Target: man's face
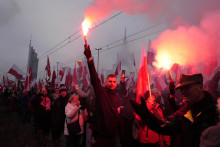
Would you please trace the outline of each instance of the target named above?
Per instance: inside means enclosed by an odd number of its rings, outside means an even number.
[[[61,91],[61,93],[60,93],[62,97],[66,97],[67,93],[66,91]]]
[[[201,98],[202,93],[203,95],[203,88],[202,84],[194,83],[192,84],[191,84],[184,86],[180,87],[181,94],[184,102],[185,102],[191,105],[195,103],[196,102],[198,102]]]
[[[116,90],[115,89],[117,86],[117,81],[116,77],[108,77],[106,81],[106,87],[112,90]]]
[[[41,92],[45,97],[47,94],[47,89],[43,87]]]

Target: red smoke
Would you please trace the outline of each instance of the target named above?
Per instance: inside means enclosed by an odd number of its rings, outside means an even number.
[[[177,63],[181,65],[188,65],[186,64],[195,65],[202,63],[208,64],[212,62],[217,58],[220,64],[220,59],[218,59],[220,54],[220,11],[220,0],[184,0],[180,1],[174,0],[94,0],[86,10],[83,17],[91,19],[92,26],[95,23],[108,17],[117,11],[121,11],[124,13],[132,15],[141,14],[145,14],[149,16],[153,21],[169,20],[173,23],[169,24],[176,29],[165,30],[152,44],[154,49],[157,50],[156,60],[157,60],[156,66],[161,68],[160,60],[165,58],[162,56],[166,55],[166,57],[170,62],[172,64]]]
[[[152,46],[157,52],[156,58],[157,62],[155,65],[160,68],[161,60],[165,54],[168,58],[172,64],[177,63],[181,65],[185,65],[189,64],[192,65],[196,65],[200,63],[206,63],[213,59],[216,59],[220,54],[219,49],[220,51],[220,10],[215,10],[217,11],[206,13],[204,16],[199,26],[185,26],[187,27],[181,26],[177,27],[177,29],[173,30],[167,30],[162,33],[157,39],[158,40],[153,41]]]

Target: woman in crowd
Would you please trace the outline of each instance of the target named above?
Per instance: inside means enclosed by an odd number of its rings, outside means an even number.
[[[67,104],[65,108],[66,119],[65,124],[64,130],[64,134],[66,137],[66,147],[80,147],[80,146],[82,143],[83,139],[83,135],[82,135],[84,130],[83,129],[84,122],[83,120],[82,111],[80,110],[81,104],[80,106],[79,96],[75,94],[71,95]],[[81,129],[82,130],[78,133],[74,134],[69,134],[67,126],[67,123],[72,123],[76,121],[78,121],[79,118],[79,122]]]

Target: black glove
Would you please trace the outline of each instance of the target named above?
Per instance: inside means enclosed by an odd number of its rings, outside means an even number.
[[[170,95],[174,95],[175,93],[175,89],[174,91],[175,87],[174,82],[172,80],[169,85]]]
[[[131,99],[130,102],[132,105],[134,109],[135,113],[137,113],[141,118],[146,117],[146,111],[148,111],[148,109],[146,105],[145,101],[143,97],[141,97],[141,104],[139,104],[134,100],[136,99]]]
[[[91,56],[92,58],[90,47],[89,45],[85,44],[84,47],[85,51],[84,49],[84,54],[88,60]]]

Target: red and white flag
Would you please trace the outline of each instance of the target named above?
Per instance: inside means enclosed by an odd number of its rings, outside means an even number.
[[[60,83],[61,84],[65,84],[66,82],[66,78],[68,73],[68,69],[67,67],[64,73],[64,75]]]
[[[83,74],[83,69],[82,62],[81,61],[77,61],[78,65],[79,66],[77,70],[78,72],[78,78],[81,79]]]
[[[56,73],[54,69],[53,72],[51,82],[51,87],[54,88],[55,88]]]
[[[116,68],[115,72],[115,76],[119,75],[119,74],[121,70],[121,60],[119,60],[119,61]]]
[[[47,64],[45,68],[45,69],[47,72],[48,77],[50,78],[51,77],[51,73],[50,66],[49,56],[47,56]]]
[[[27,74],[25,81],[24,92],[26,92],[30,90],[30,86],[28,85],[30,85],[29,82],[29,76]]]
[[[137,92],[136,99],[137,103],[141,103],[141,102],[140,98],[143,97],[147,90],[149,90],[151,96],[150,81],[148,67],[146,53],[145,49],[145,45],[143,43],[143,47],[142,50],[140,63],[138,75],[137,86]]]
[[[8,73],[9,73],[14,76],[18,79],[20,79],[25,75],[23,71],[14,64],[9,70]]]
[[[78,84],[77,75],[76,63],[75,61],[75,66],[73,72],[73,81],[74,85]]]
[[[39,78],[38,84],[38,88],[41,89],[43,88],[41,87],[43,87],[40,79]]]
[[[64,74],[63,70],[62,71],[60,68],[59,73],[60,78],[61,76],[60,81],[62,81]]]

